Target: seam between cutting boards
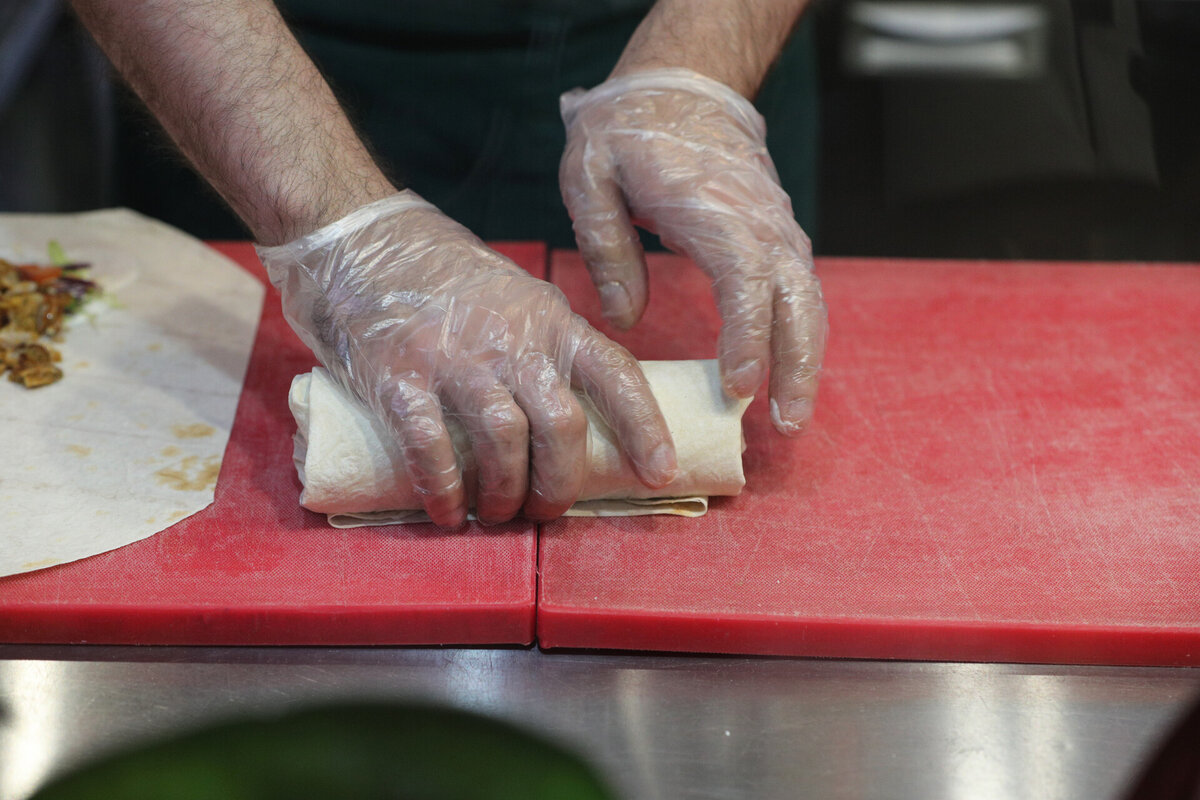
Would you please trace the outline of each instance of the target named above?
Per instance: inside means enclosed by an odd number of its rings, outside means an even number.
[[[535,545],[534,594],[533,646],[541,649],[542,645],[540,641],[541,625],[542,589],[543,591],[541,547],[544,523],[534,523]],[[546,244],[544,248],[543,261],[544,280],[553,284],[553,256],[556,249]]]

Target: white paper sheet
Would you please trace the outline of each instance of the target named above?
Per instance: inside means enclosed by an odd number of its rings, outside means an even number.
[[[71,260],[92,263],[92,274],[112,300],[92,302],[82,314],[72,319],[60,349],[64,379],[33,391],[0,379],[0,575],[26,572],[98,554],[150,536],[210,505],[238,402],[265,292],[252,276],[199,241],[171,227],[128,210],[116,209],[73,215],[0,214],[0,257],[19,263],[47,263],[47,241],[57,239]]]

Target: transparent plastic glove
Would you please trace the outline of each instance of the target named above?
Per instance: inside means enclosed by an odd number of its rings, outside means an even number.
[[[797,434],[811,417],[826,338],[826,312],[817,278],[813,274],[810,242],[797,223],[766,148],[764,120],[744,97],[722,84],[686,69],[666,69],[636,73],[610,80],[589,91],[575,90],[562,96],[561,107],[568,140],[560,168],[560,184],[581,251],[600,294],[605,315],[616,327],[630,327],[641,317],[647,302],[646,266],[634,224],[657,233],[668,248],[691,257],[710,276],[723,322],[718,348],[724,386],[732,396],[751,397],[771,366],[770,394],[773,423],[782,433]]]
[[[443,526],[459,526],[473,504],[481,522],[504,522],[522,510],[534,520],[558,517],[578,496],[586,469],[586,419],[571,386],[579,386],[611,425],[639,477],[656,488],[672,481],[677,464],[669,433],[635,359],[572,312],[560,290],[525,273],[412,192],[405,191],[359,209],[339,221],[286,245],[259,248],[259,254],[282,298],[285,316],[299,335],[334,375],[383,419],[402,446],[408,474],[432,519]],[[468,453],[456,452],[447,422],[455,418],[466,432]]]

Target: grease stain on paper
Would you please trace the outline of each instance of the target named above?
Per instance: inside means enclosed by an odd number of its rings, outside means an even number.
[[[92,452],[92,448],[87,446],[76,444],[69,444],[65,447],[68,451],[82,458],[88,456]]]
[[[164,457],[168,458],[172,458],[178,455],[182,452],[179,448],[173,445],[169,445],[164,447],[160,454]]]
[[[55,557],[38,561],[27,562],[21,565],[21,569],[27,571],[41,569],[59,564],[61,561]]]
[[[179,491],[205,491],[214,487],[220,470],[220,457],[212,456],[202,459],[197,456],[187,456],[175,465],[163,468],[154,473],[160,485]]]
[[[201,423],[193,423],[195,424],[185,425],[179,424],[173,425],[171,429],[176,438],[182,439],[201,438],[213,435],[217,430],[209,425]]]

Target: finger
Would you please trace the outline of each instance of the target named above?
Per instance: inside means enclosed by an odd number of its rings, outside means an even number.
[[[513,393],[529,421],[530,467],[529,492],[524,505],[524,515],[534,520],[550,520],[561,516],[576,500],[582,490],[587,468],[587,418],[577,399],[566,385],[556,377],[550,380],[540,377],[532,380],[518,380]]]
[[[736,397],[752,397],[767,375],[770,355],[770,337],[772,290],[770,265],[764,261],[775,248],[765,245],[760,222],[731,212],[702,213],[693,209],[678,215],[667,224],[662,225],[664,240],[671,248],[688,256],[710,277],[722,325],[718,341],[718,355],[723,386],[727,393]]]
[[[718,339],[718,356],[724,390],[734,397],[751,397],[766,377],[769,360],[772,310],[772,289],[769,273],[761,262],[763,247],[745,231],[739,230],[718,239],[709,239],[700,246],[692,248],[692,256],[713,281],[713,289],[722,324]]]
[[[827,335],[827,313],[817,276],[800,263],[794,267],[780,273],[773,302],[774,318],[771,342],[772,356],[770,391],[772,420],[781,434],[794,435],[802,431],[812,417]]]
[[[674,481],[678,471],[676,453],[669,429],[639,365],[629,352],[593,329],[587,328],[575,356],[574,367],[575,377],[601,416],[614,432],[622,449],[640,480],[652,488],[660,488]]]
[[[449,398],[450,408],[467,432],[475,463],[475,506],[477,518],[484,524],[496,524],[510,520],[519,512],[526,495],[528,480],[529,429],[525,416],[506,387],[495,385],[472,388],[465,381]]]
[[[582,147],[569,147],[560,166],[560,186],[565,204],[572,219],[578,247],[600,296],[603,316],[613,325],[622,329],[629,328],[639,320],[645,309],[648,295],[645,259],[638,235],[632,222],[624,195],[609,169],[608,163],[598,166],[585,160]]]
[[[723,322],[718,341],[718,355],[724,389],[731,395],[737,397],[752,397],[766,376],[769,356],[770,324],[772,311],[770,286],[766,278],[756,273],[745,274],[729,273],[725,279],[714,282],[718,306]]]
[[[411,381],[401,381],[394,386],[390,397],[384,398],[391,413],[390,424],[398,436],[402,447],[408,476],[427,513],[436,524],[449,528],[461,526],[466,519],[466,501],[461,469],[437,399],[422,384]]]

